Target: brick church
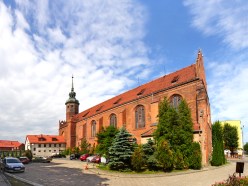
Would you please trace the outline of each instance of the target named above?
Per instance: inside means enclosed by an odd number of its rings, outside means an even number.
[[[82,138],[86,138],[88,142],[92,145],[97,143],[96,134],[104,127],[112,125],[118,128],[124,126],[136,139],[138,143],[146,143],[147,138],[152,138],[152,134],[158,123],[158,106],[160,101],[167,97],[170,101],[172,105],[177,106],[182,99],[185,99],[191,109],[191,113],[194,125],[193,130],[194,140],[200,143],[203,156],[202,161],[203,165],[208,164],[212,148],[211,124],[210,105],[207,90],[207,86],[204,67],[203,56],[200,50],[195,63],[187,67],[166,75],[128,91],[114,97],[79,113],[79,102],[76,98],[76,93],[74,92],[73,79],[71,91],[69,94],[69,98],[66,102],[66,121],[59,121],[59,135],[64,136],[67,147],[71,147],[80,146]]]

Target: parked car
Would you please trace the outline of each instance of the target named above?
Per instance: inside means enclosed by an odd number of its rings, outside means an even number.
[[[5,157],[2,162],[2,167],[0,167],[4,170],[2,171],[11,172],[23,172],[25,171],[25,167],[21,161],[17,158],[11,157]]]
[[[96,155],[91,155],[93,156],[90,156],[86,158],[86,162],[91,162],[92,160]]]
[[[50,157],[54,158],[66,158],[66,156],[62,154],[55,154]]]
[[[93,158],[91,161],[93,163],[101,163],[101,156],[97,155],[94,157]]]
[[[28,164],[30,162],[29,158],[25,157],[20,157],[19,160],[24,164]]]
[[[80,160],[82,161],[86,161],[87,157],[89,157],[89,154],[84,154],[80,156]]]
[[[50,163],[52,161],[52,157],[47,157],[42,156],[38,157],[34,157],[32,160],[32,162],[37,162],[46,163]]]
[[[77,159],[81,158],[80,157],[80,154],[71,154],[70,156],[70,160]]]

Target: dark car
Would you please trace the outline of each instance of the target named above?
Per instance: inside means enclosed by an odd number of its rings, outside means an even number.
[[[31,161],[26,157],[20,157],[19,159],[23,164],[27,164]]]
[[[4,170],[2,171],[11,172],[23,172],[25,171],[25,167],[21,161],[17,158],[11,157],[7,157],[3,159],[2,163],[2,167],[0,167]]]
[[[86,161],[87,157],[89,157],[89,154],[84,154],[80,156],[80,160],[82,161]]]
[[[80,157],[80,154],[71,154],[70,156],[70,160],[77,159],[81,158]]]
[[[55,154],[50,157],[54,158],[66,158],[66,156],[62,154]]]
[[[52,159],[51,157],[47,157],[41,156],[39,157],[34,157],[32,160],[32,162],[36,162],[45,163],[49,163],[53,160]]]

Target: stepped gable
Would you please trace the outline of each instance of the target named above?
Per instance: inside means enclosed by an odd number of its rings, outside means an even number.
[[[129,102],[139,98],[145,97],[149,95],[154,94],[157,92],[177,86],[177,85],[185,83],[196,79],[196,69],[195,64],[192,64],[192,65],[179,70],[169,74],[161,77],[145,84],[139,86],[135,88],[112,98],[92,107],[74,116],[73,118],[78,121],[85,119],[100,113]]]

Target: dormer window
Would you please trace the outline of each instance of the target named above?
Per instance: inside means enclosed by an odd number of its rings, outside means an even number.
[[[101,106],[95,111],[97,112],[101,110],[103,106]]]
[[[38,138],[38,141],[46,141],[46,139],[42,137]]]
[[[58,139],[53,137],[52,140],[53,141],[58,141]]]
[[[121,98],[120,98],[116,100],[113,104],[118,104],[121,100]]]
[[[89,111],[85,113],[82,117],[86,117],[90,111]]]
[[[177,76],[173,77],[173,78],[171,82],[172,84],[177,82],[179,78],[178,74]]]
[[[146,89],[141,89],[137,94],[137,96],[139,96],[143,94]]]

